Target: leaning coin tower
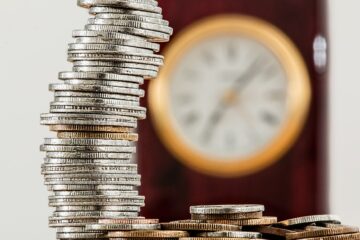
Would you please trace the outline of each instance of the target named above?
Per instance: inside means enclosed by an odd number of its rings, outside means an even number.
[[[102,219],[116,219],[121,222],[146,222],[139,214],[140,208],[144,206],[144,197],[139,195],[137,189],[140,185],[140,176],[137,170],[137,164],[131,159],[136,151],[135,143],[139,137],[136,132],[137,120],[146,118],[146,109],[140,106],[140,99],[145,93],[140,87],[144,80],[156,77],[160,66],[163,64],[163,57],[156,54],[160,48],[160,42],[168,41],[173,31],[167,20],[163,20],[162,11],[156,0],[78,0],[78,6],[89,9],[91,15],[85,28],[73,31],[74,43],[69,44],[68,60],[73,63],[73,70],[59,73],[60,83],[50,84],[49,89],[54,92],[54,100],[50,105],[50,113],[41,114],[41,123],[57,134],[57,138],[47,138],[41,148],[46,154],[42,168],[46,186],[50,192],[49,206],[56,208],[49,220],[49,226],[57,229],[57,239],[95,239],[101,237],[101,233],[87,230],[86,225],[98,223]]]

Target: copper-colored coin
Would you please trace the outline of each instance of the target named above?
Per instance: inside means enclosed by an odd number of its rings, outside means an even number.
[[[83,138],[88,139],[99,139],[116,140],[120,140],[137,141],[138,139],[138,134],[134,133],[106,133],[86,132],[60,132],[57,134],[58,138],[65,139],[79,139]]]
[[[249,213],[245,213],[225,214],[191,214],[191,218],[194,220],[229,220],[248,219],[260,218],[263,216],[263,212],[247,212]]]
[[[236,231],[240,229],[239,226],[225,224],[209,223],[199,223],[179,221],[174,221],[176,222],[165,223],[161,223],[162,229],[169,230],[173,230],[192,231]]]
[[[121,231],[109,232],[108,235],[109,238],[159,238],[175,238],[188,237],[189,233],[185,231],[170,231],[162,230],[164,231],[157,230],[153,230],[155,231]]]
[[[252,229],[252,230],[263,234],[268,235],[276,236],[284,238],[286,237],[286,234],[295,233],[294,231],[286,229],[276,227],[268,226],[257,226],[253,228]]]
[[[179,240],[249,240],[249,238],[226,238],[222,237],[224,238],[212,237],[186,237],[184,238],[179,238]],[[259,239],[257,238],[251,238],[254,239]]]
[[[121,237],[123,238],[119,238],[115,237],[117,238],[107,238],[105,239],[114,240],[148,240],[150,239],[147,237],[135,237],[127,238]],[[155,238],[150,238],[152,240],[179,240],[179,238],[169,238],[157,237],[153,237]]]
[[[326,236],[339,235],[357,233],[359,232],[359,228],[355,227],[339,225],[339,226],[331,228],[312,226],[307,227],[304,231],[291,233],[287,233],[286,235],[286,239],[293,240],[293,239],[308,238],[322,237]]]
[[[360,233],[356,233],[352,234],[345,234],[341,235],[327,236],[322,237],[308,238],[304,238],[301,240],[360,240]]]
[[[81,125],[51,125],[49,127],[51,131],[62,132],[104,132],[123,133],[128,133],[133,129],[125,127],[105,126],[82,125]]]
[[[261,217],[263,218],[251,219],[247,219],[229,220],[206,220],[206,222],[211,223],[222,224],[226,224],[244,226],[251,226],[266,225],[270,225],[276,223],[277,223],[277,217]]]
[[[159,220],[157,219],[137,219],[139,218],[133,219],[125,219],[121,218],[119,219],[99,219],[98,223],[99,222],[101,224],[155,224],[159,223]]]

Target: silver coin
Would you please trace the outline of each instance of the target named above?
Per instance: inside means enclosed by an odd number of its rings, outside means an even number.
[[[93,173],[91,172],[100,173],[137,173],[137,164],[120,164],[114,165],[86,164],[88,165],[82,164],[75,165],[53,164],[43,164],[42,167],[42,173],[45,174],[50,174],[63,173],[67,174],[76,173]]]
[[[54,101],[59,102],[79,102],[96,103],[101,104],[120,105],[139,106],[140,106],[140,101],[129,101],[112,99],[94,98],[76,97],[56,97],[55,96]]]
[[[160,44],[156,43],[152,43],[145,40],[145,39],[141,41],[137,40],[129,39],[117,39],[111,38],[111,39],[104,37],[101,35],[97,36],[88,37],[76,37],[74,41],[75,43],[86,44],[92,43],[93,44],[111,44],[125,46],[134,47],[138,48],[149,49],[157,53],[160,49]],[[97,31],[93,31],[91,32],[95,32]]]
[[[52,227],[71,227],[80,226],[84,226],[88,224],[95,224],[97,223],[97,219],[66,219],[56,218],[52,218],[50,219],[49,220],[49,226]]]
[[[97,80],[90,80],[76,79],[73,79],[69,80],[64,80],[65,85],[66,84],[77,85],[92,85],[109,86],[126,88],[130,88],[135,89],[140,87],[138,86],[140,85],[131,83],[116,81]]]
[[[54,94],[55,98],[60,97],[73,97],[88,98],[92,98],[96,99],[100,98],[105,99],[110,99],[128,101],[138,102],[140,101],[140,97],[131,96],[118,94],[108,93],[102,93],[86,92],[66,91],[56,91]]]
[[[219,231],[217,232],[206,232],[198,233],[197,235],[198,237],[211,238],[240,238],[257,239],[262,237],[263,236],[259,233],[255,232],[235,231]]]
[[[40,149],[41,151],[58,152],[78,152],[76,151],[84,152],[103,152],[124,153],[135,153],[137,148],[133,147],[128,147],[108,146],[77,146],[73,145],[73,146],[53,145],[41,145]]]
[[[92,139],[67,139],[49,138],[45,138],[44,140],[44,144],[47,145],[68,145],[73,146],[71,145],[84,146],[113,146],[122,147],[133,146],[132,142],[124,140],[112,140]]]
[[[125,40],[143,42],[148,42],[146,38],[125,33],[117,32],[94,31],[89,31],[85,30],[80,29],[82,30],[74,30],[72,34],[73,38],[86,37],[100,37],[107,40],[111,41],[114,40]]]
[[[165,42],[169,41],[170,37],[170,34],[152,30],[142,29],[138,28],[121,26],[112,25],[108,25],[102,24],[104,25],[92,24],[87,24],[85,27],[86,30],[97,31],[119,32],[122,32],[148,38],[150,41],[159,42]]]
[[[49,191],[78,191],[97,190],[120,190],[118,191],[125,190],[133,190],[134,188],[133,186],[129,185],[90,185],[78,184],[80,185],[72,184],[67,184],[65,185],[59,184],[57,185],[48,185],[47,187]]]
[[[124,53],[122,54],[130,53],[145,54],[145,55],[154,53],[153,52],[152,50],[151,50],[140,48],[135,47],[123,46],[112,44],[106,43],[108,44],[98,44],[88,43],[84,44],[78,43],[70,43],[69,46],[68,51],[71,52],[75,52],[81,50],[94,50],[110,52],[119,53]]]
[[[105,73],[97,72],[99,73],[89,72],[60,72],[58,76],[61,80],[79,79],[96,80],[120,81],[123,82],[130,82],[138,84],[143,84],[145,80],[141,77],[125,75],[116,74],[112,73]]]
[[[119,199],[111,198],[102,199],[96,198],[90,198],[88,199],[83,199],[81,200],[77,199],[49,200],[49,206],[52,207],[62,206],[71,205],[77,206],[86,205],[110,205],[129,206],[135,206],[144,207],[145,205],[144,201],[142,200],[137,200],[123,199],[117,198]]]
[[[157,66],[145,64],[133,63],[114,62],[106,61],[89,61],[86,60],[82,61],[74,61],[73,64],[75,67],[86,66],[108,67],[127,68],[134,69],[149,70],[158,72],[159,71],[159,67]],[[138,84],[133,87],[134,88],[138,88],[139,86]]]
[[[104,115],[90,114],[41,114],[41,124],[46,125],[89,125],[110,126],[114,126],[125,127],[136,128],[138,124],[132,120],[137,118],[130,118],[123,116]]]
[[[103,106],[93,103],[71,102],[67,103],[59,102],[53,102],[50,107],[50,113],[67,113],[82,114],[80,113],[89,114],[97,114],[127,116],[134,117],[140,119],[146,119],[146,112],[144,107],[143,110],[129,109],[131,108],[137,108],[132,106],[117,106],[119,107],[111,106]],[[136,107],[141,109],[142,107]]]
[[[58,84],[50,84],[49,86],[49,90],[52,91],[75,91],[92,92],[97,93],[95,92],[108,93],[119,94],[132,95],[140,97],[144,97],[144,90],[138,89],[121,88],[115,87],[98,86],[90,85],[78,85]]]
[[[80,52],[72,53],[68,53],[68,59],[70,62],[79,60],[88,60],[111,61],[118,62],[133,63],[137,63],[153,65],[158,66],[162,66],[165,60],[157,55],[147,55],[149,56],[130,54],[132,55],[120,54],[108,53],[104,52],[92,51],[82,51]],[[113,74],[116,75],[122,75],[120,74]],[[130,76],[133,77],[137,77],[135,76]]]
[[[108,153],[84,152],[47,152],[46,154],[47,158],[59,158],[72,159],[70,158],[79,159],[83,159],[81,158],[90,159],[124,159],[128,159],[132,158],[132,154],[124,153]]]
[[[126,231],[145,230],[156,230],[160,229],[160,224],[90,224],[86,226],[86,230],[97,231]]]
[[[99,25],[108,25],[121,26],[131,28],[135,28],[149,30],[160,32],[171,35],[173,32],[172,28],[167,26],[154,23],[145,22],[141,21],[137,21],[118,19],[100,18],[96,17],[98,18],[89,18],[88,20],[88,24]]]
[[[145,79],[152,78],[156,77],[158,73],[157,71],[140,69],[128,68],[112,67],[92,66],[75,66],[71,69],[73,69],[73,71],[86,72],[110,72],[118,74],[126,74],[136,76],[141,76],[145,78]],[[142,97],[145,95],[139,95]]]
[[[89,11],[90,14],[100,14],[104,13],[123,14],[132,15],[149,17],[162,19],[163,18],[162,14],[155,13],[144,11],[133,10],[129,9],[117,8],[102,6],[93,6],[95,7],[91,7]]]
[[[311,216],[307,216],[290,219],[278,222],[277,224],[286,226],[290,226],[306,224],[321,222],[328,222],[341,223],[341,220],[339,216],[335,215],[315,215]]]
[[[120,159],[65,159],[49,158],[45,158],[44,163],[45,164],[53,164],[70,165],[77,165],[81,164],[83,165],[90,164],[109,165],[129,164],[133,163],[133,160],[126,159],[128,160]]]
[[[78,0],[78,5],[82,7],[88,8],[96,6],[108,6],[120,8],[131,9],[139,10],[143,11],[152,12],[160,14],[162,13],[162,9],[156,5],[148,2],[145,2],[145,0],[139,0],[141,1],[133,0]]]
[[[98,195],[111,196],[135,196],[139,194],[139,192],[137,191],[112,191],[104,190],[101,190],[97,191],[57,191],[55,192],[51,195],[49,196],[94,196]]]
[[[115,212],[93,211],[89,212],[56,212],[51,216],[54,217],[66,219],[75,219],[88,218],[86,219],[93,218],[107,218],[134,217],[138,216],[138,212],[141,210],[138,206],[138,211],[128,212],[129,211]],[[124,206],[125,210],[126,206]]]
[[[106,239],[106,234],[104,233],[90,233],[86,232],[84,233],[57,233],[56,235],[57,239],[92,239]]]
[[[249,204],[246,204],[242,205],[207,205],[191,206],[190,209],[190,213],[193,214],[225,214],[238,213],[251,212],[255,212],[264,211],[265,207],[263,205]]]
[[[84,212],[93,211],[97,211],[100,209],[96,206],[58,206],[60,207],[56,207],[56,212]]]
[[[96,14],[96,18],[103,19],[112,19],[132,21],[145,22],[156,24],[164,26],[169,26],[169,21],[165,20],[161,18],[157,18],[146,16],[136,15],[130,14],[126,14],[106,13],[98,13],[100,14]]]

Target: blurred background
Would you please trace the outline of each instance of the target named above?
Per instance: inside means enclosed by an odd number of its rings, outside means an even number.
[[[174,41],[163,46],[168,59],[159,78],[149,85],[149,97],[143,101],[150,107],[149,118],[140,124],[141,139],[139,143],[138,158],[142,175],[142,193],[146,195],[145,215],[165,220],[187,218],[188,206],[192,204],[225,203],[262,203],[266,205],[268,215],[274,214],[282,218],[308,214],[331,212],[341,215],[345,223],[360,225],[359,213],[360,189],[357,185],[360,181],[360,169],[358,140],[360,116],[357,104],[360,100],[357,56],[360,51],[360,34],[355,25],[360,19],[358,12],[360,2],[356,0],[341,1],[299,0],[199,0],[195,1],[159,0],[166,18],[175,29]],[[71,41],[71,30],[82,27],[87,18],[86,10],[75,7],[75,1],[57,2],[41,0],[37,1],[2,1],[3,12],[0,16],[1,34],[0,44],[1,88],[0,148],[2,161],[0,169],[1,213],[0,223],[3,237],[42,239],[54,237],[54,233],[46,227],[50,210],[47,206],[47,193],[39,170],[43,155],[38,150],[44,136],[51,136],[47,129],[39,125],[39,114],[48,110],[51,95],[47,90],[47,84],[56,81],[57,72],[71,68],[66,61],[67,43]],[[243,82],[244,75],[253,80],[246,86]],[[241,83],[234,86],[242,93],[233,91],[233,81]],[[223,14],[232,14],[238,17],[227,18]],[[241,18],[244,14],[253,18]],[[217,20],[208,20],[217,15]],[[266,59],[267,64],[258,60]]]

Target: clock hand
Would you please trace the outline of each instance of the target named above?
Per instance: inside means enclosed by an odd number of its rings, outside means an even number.
[[[203,141],[207,142],[212,138],[214,131],[215,126],[220,122],[224,115],[225,110],[230,106],[227,96],[230,95],[226,92],[215,109],[213,113],[212,113],[206,126],[202,137]],[[256,73],[258,71],[256,71],[260,59],[256,58],[250,65],[248,69],[245,74],[244,74],[236,80],[234,86],[230,89],[231,93],[235,91],[237,94],[243,89],[251,82],[252,78]]]

